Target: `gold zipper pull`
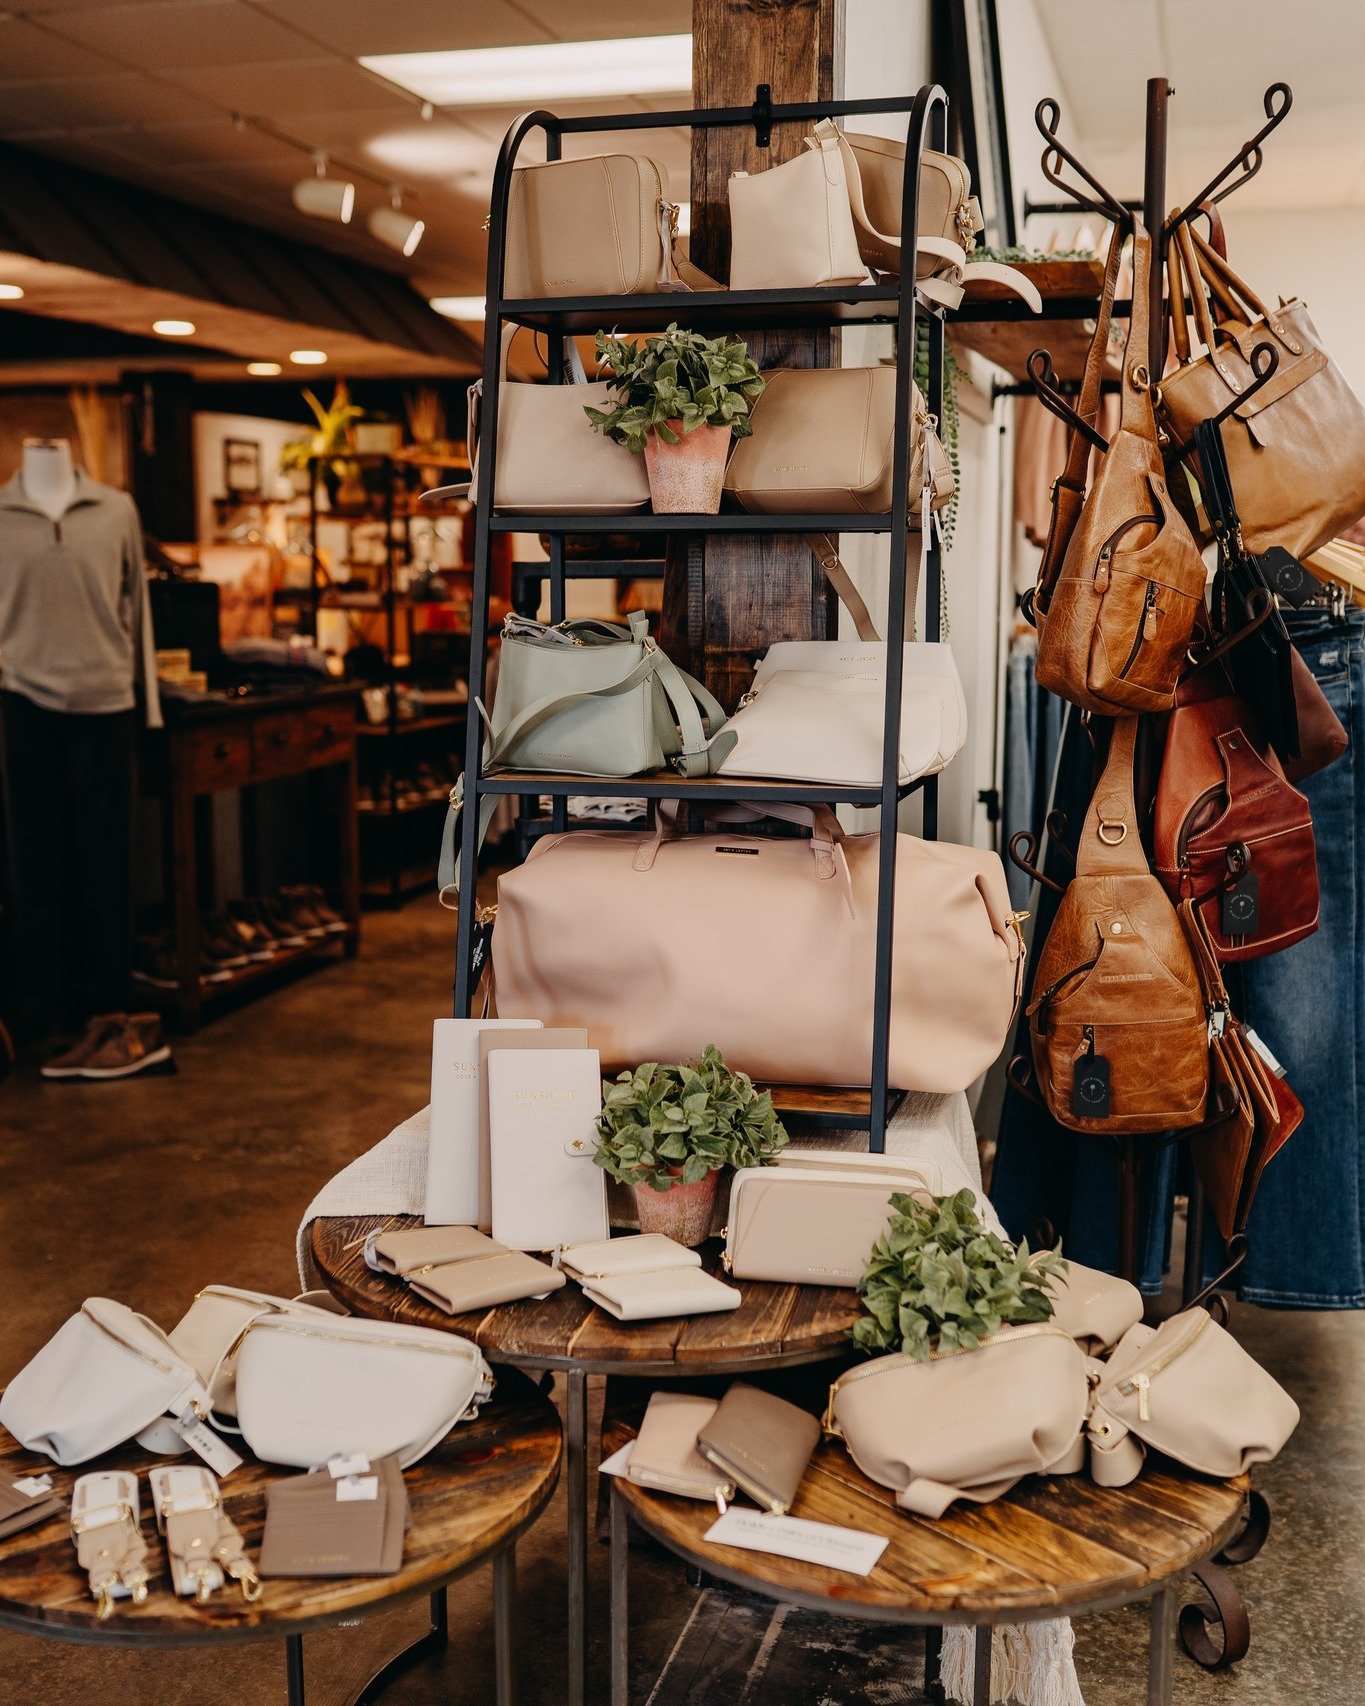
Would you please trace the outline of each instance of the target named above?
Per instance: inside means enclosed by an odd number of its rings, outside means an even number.
[[[822,1419],[822,1431],[825,1437],[843,1437],[834,1416],[834,1407],[840,1382],[836,1381],[831,1384],[824,1413]]]

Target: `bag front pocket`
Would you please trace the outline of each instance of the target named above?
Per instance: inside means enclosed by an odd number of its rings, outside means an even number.
[[[1103,1133],[1129,1130],[1157,1132],[1197,1124],[1203,1119],[1207,1092],[1207,1046],[1201,1023],[1189,1017],[1120,1024],[1088,1023],[1079,1016],[1053,1020],[1045,1035],[1046,1062],[1054,1109],[1067,1110],[1067,1127]],[[1098,1057],[1108,1063],[1108,1115],[1086,1116],[1075,1113],[1074,1090],[1077,1070],[1087,1057]]]
[[[1114,706],[1144,713],[1169,708],[1202,603],[1205,580],[1204,565],[1183,531],[1165,527],[1155,540],[1134,550],[1104,548],[1096,565],[1092,589],[1101,601],[1089,660],[1088,685],[1092,692]]]

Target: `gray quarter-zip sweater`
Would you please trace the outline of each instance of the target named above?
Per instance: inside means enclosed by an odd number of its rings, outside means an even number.
[[[27,498],[18,473],[0,489],[0,683],[46,709],[79,714],[119,713],[135,705],[134,681],[142,679],[148,726],[162,726],[139,516],[127,493],[96,483],[78,469],[72,502],[55,522]]]

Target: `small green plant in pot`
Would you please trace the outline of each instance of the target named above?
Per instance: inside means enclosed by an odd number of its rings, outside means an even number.
[[[709,1044],[697,1062],[674,1065],[647,1063],[604,1084],[595,1161],[612,1177],[633,1187],[641,1231],[660,1231],[687,1245],[700,1244],[709,1234],[720,1168],[764,1165],[789,1139],[774,1109],[770,1092],[757,1092],[748,1075],[730,1070],[718,1048]]]
[[[903,1352],[918,1360],[974,1348],[1002,1327],[1047,1321],[1055,1311],[1047,1287],[1068,1269],[1059,1248],[1032,1253],[1025,1241],[1014,1247],[981,1225],[972,1191],[966,1190],[925,1203],[900,1192],[890,1198],[895,1213],[873,1248],[859,1289],[867,1315],[853,1327],[853,1340],[866,1352]]]
[[[664,333],[637,341],[596,334],[596,359],[617,399],[609,410],[584,406],[592,426],[634,453],[645,455],[653,508],[658,513],[718,513],[731,439],[752,433],[749,408],[766,384],[741,339],[709,338],[671,323]]]

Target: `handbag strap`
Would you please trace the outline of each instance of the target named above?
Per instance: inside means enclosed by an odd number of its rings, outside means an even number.
[[[852,880],[844,848],[844,831],[832,809],[822,804],[807,805],[783,802],[729,803],[697,803],[693,809],[711,822],[747,824],[772,819],[811,829],[810,848],[818,881],[839,878],[849,913],[854,914]],[[639,842],[631,866],[637,873],[651,870],[663,841],[683,838],[686,827],[685,818],[688,802],[677,800],[658,801],[655,834]]]
[[[1075,867],[1077,877],[1096,875],[1149,874],[1149,867],[1138,832],[1134,787],[1134,763],[1138,717],[1115,718],[1106,766],[1088,809],[1076,852]]]

